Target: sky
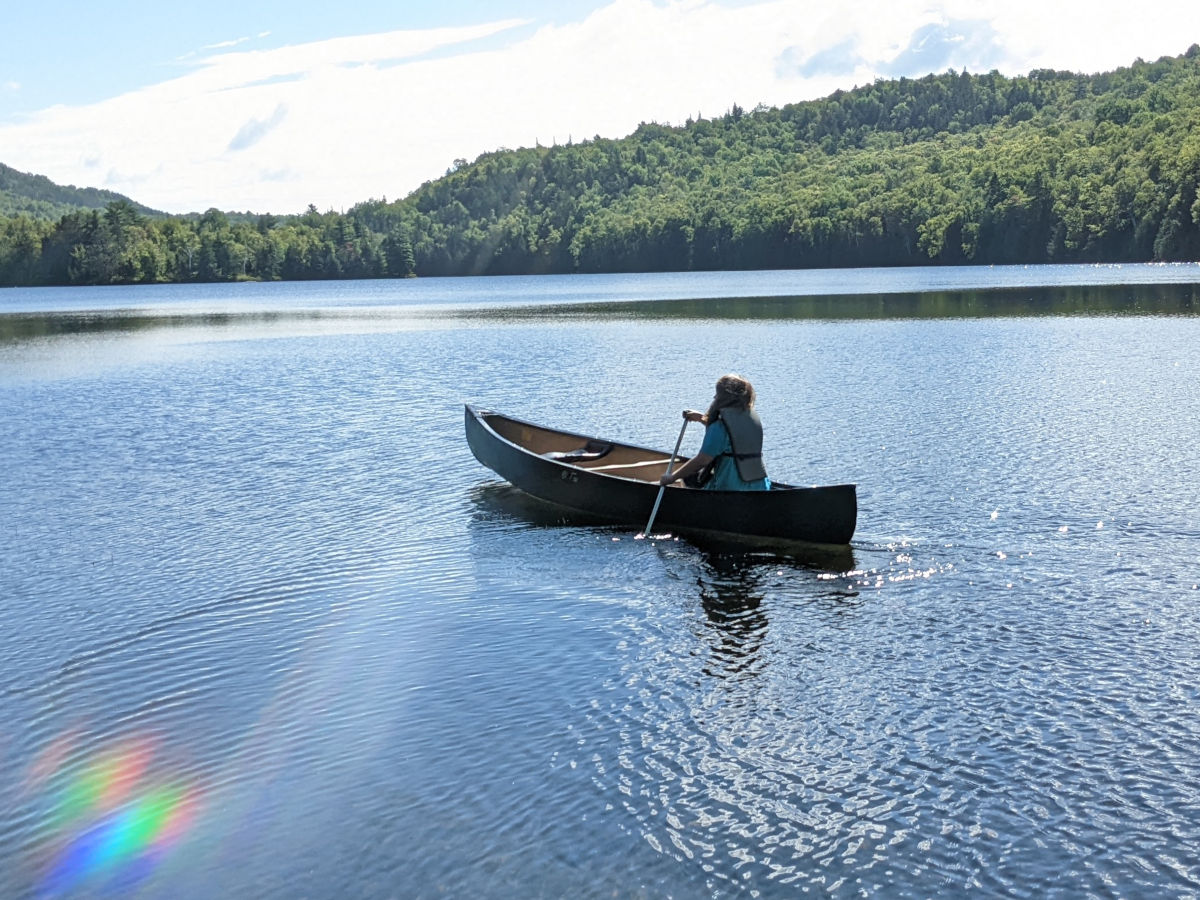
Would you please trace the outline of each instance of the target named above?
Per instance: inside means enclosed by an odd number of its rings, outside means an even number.
[[[306,208],[345,210],[366,199],[398,199],[464,160],[492,150],[626,136],[642,122],[683,124],[687,118],[722,116],[734,103],[748,109],[813,99],[883,78],[962,70],[1018,75],[1040,67],[1094,73],[1182,52],[1200,40],[1200,2],[1188,0],[811,0],[357,0],[352,4],[283,0],[165,4],[158,0],[70,0],[53,4],[4,1],[0,24],[0,163],[65,184],[112,189],[155,209],[181,214],[210,208],[290,215]]]

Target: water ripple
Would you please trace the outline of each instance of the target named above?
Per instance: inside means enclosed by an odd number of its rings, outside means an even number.
[[[438,328],[316,333],[265,335],[249,322],[43,340],[37,369],[0,382],[0,432],[10,476],[0,497],[4,672],[0,677],[0,892],[6,895],[283,896],[891,896],[1190,896],[1199,893],[1200,797],[1196,469],[1185,452],[1199,411],[1194,320],[1050,318],[853,322],[724,319],[731,340],[715,348],[710,322],[686,318],[444,321]],[[463,399],[639,443],[652,443],[717,370],[753,370],[771,440],[770,468],[799,483],[857,481],[861,521],[854,546],[833,554],[741,555],[563,517],[500,483],[473,461],[460,435]],[[97,869],[69,865],[124,820],[156,839]],[[653,371],[653,389],[638,389],[633,371]]]

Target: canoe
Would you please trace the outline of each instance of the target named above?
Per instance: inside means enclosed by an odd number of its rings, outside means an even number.
[[[658,481],[669,463],[670,453],[545,427],[467,405],[465,411],[466,442],[479,462],[516,487],[538,499],[602,521],[644,527],[659,490]],[[769,545],[792,542],[848,545],[856,528],[857,504],[855,484],[803,487],[773,482],[770,491],[719,491],[689,488],[678,483],[665,489],[654,528],[680,535],[735,540],[741,543]]]

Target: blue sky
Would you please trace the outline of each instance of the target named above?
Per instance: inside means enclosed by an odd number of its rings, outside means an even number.
[[[640,121],[682,122],[689,116],[721,114],[735,102],[747,108],[810,99],[879,78],[960,69],[1016,74],[1040,67],[1095,71],[1182,52],[1200,40],[1200,2],[1153,0],[1136,5],[1073,0],[585,0],[442,0],[436,3],[364,1],[344,5],[275,0],[250,4],[216,0],[184,5],[131,1],[68,3],[7,3],[0,38],[0,162],[65,183],[110,188],[170,213],[219,208],[289,213],[308,206],[343,209],[371,197],[395,198],[442,174],[454,161],[494,149],[628,134]]]

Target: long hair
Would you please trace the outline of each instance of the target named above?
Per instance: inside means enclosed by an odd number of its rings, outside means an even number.
[[[749,381],[739,375],[730,373],[725,375],[718,379],[713,400],[705,415],[705,424],[711,424],[717,420],[722,409],[729,408],[737,408],[745,410],[752,409],[755,401],[755,390]]]

